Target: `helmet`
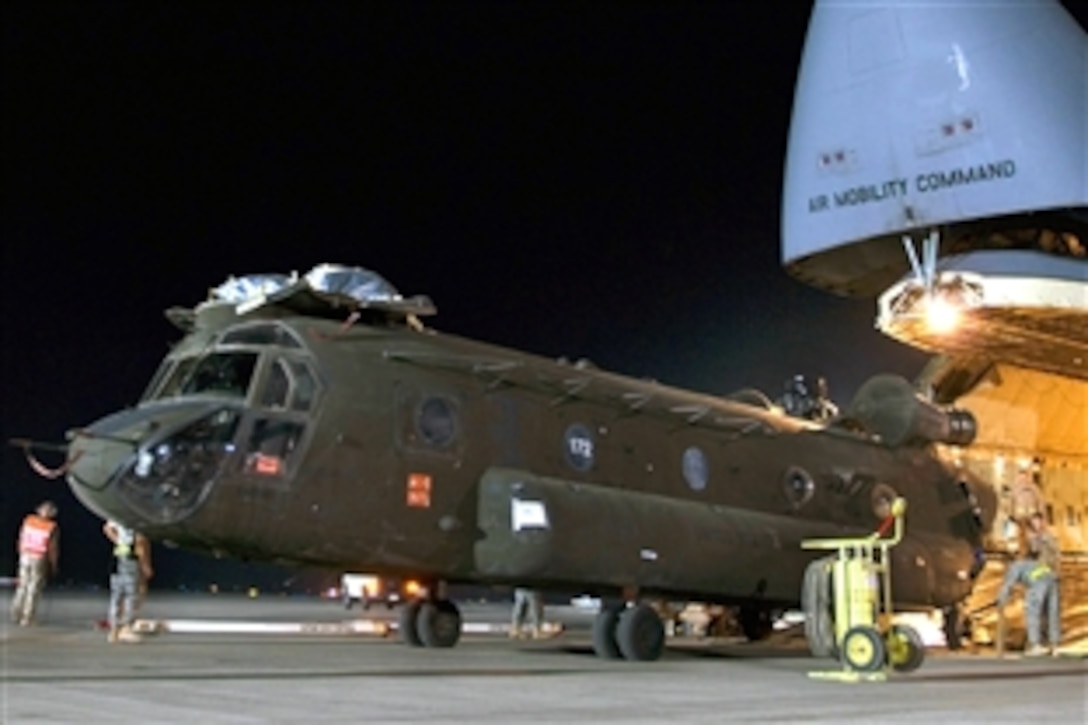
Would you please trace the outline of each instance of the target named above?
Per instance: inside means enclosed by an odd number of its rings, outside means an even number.
[[[808,384],[805,376],[801,374],[796,374],[786,382],[786,392],[793,392],[802,395],[807,395],[808,391]]]

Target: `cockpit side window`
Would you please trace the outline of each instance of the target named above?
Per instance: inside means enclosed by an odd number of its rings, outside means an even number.
[[[252,379],[258,356],[253,352],[216,352],[201,358],[185,383],[182,394],[217,393],[240,397],[245,397]]]
[[[317,380],[309,364],[304,361],[285,358],[277,358],[269,361],[267,372],[257,394],[257,403],[259,407],[304,412],[310,410],[317,395],[318,385]]]
[[[264,476],[283,476],[287,474],[304,432],[303,424],[292,420],[274,419],[265,419],[255,421],[246,447],[245,458],[245,472]]]
[[[278,359],[273,361],[270,367],[268,377],[260,394],[259,404],[263,407],[272,408],[286,408],[290,387],[290,380],[283,360]]]
[[[151,399],[155,396],[155,392],[159,389],[163,381],[174,367],[176,362],[168,358],[162,362],[151,381],[147,385],[140,399],[141,400],[147,400]]]
[[[144,400],[170,398],[179,394],[182,386],[196,363],[196,358],[190,357],[177,360],[167,359],[161,366],[152,381],[148,386],[142,399]]]
[[[296,411],[306,411],[310,409],[316,396],[317,388],[317,382],[308,365],[301,361],[288,361],[295,383],[294,395],[291,408]]]

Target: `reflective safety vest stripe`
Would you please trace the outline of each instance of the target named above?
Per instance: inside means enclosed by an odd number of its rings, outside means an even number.
[[[1030,571],[1028,577],[1033,581],[1037,580],[1042,577],[1050,573],[1051,569],[1045,564],[1039,564]]]
[[[47,553],[51,536],[56,526],[56,522],[41,517],[35,514],[30,514],[25,518],[20,532],[19,547],[20,553],[35,556],[42,556]]]
[[[126,559],[133,556],[133,549],[135,541],[135,531],[119,525],[116,527],[117,535],[117,541],[114,547],[113,552],[114,556],[120,559]]]

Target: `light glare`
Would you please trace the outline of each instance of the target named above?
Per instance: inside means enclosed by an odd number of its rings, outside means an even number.
[[[942,296],[931,296],[926,298],[925,309],[925,315],[926,323],[930,330],[939,334],[949,333],[957,327],[959,320],[960,312],[959,307]]]

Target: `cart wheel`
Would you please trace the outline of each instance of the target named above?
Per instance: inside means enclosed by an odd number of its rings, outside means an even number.
[[[859,625],[848,630],[842,639],[842,654],[844,661],[851,669],[861,672],[874,672],[879,670],[884,666],[886,657],[886,650],[881,636],[873,627],[865,625]]]
[[[888,654],[888,660],[895,670],[901,672],[910,672],[918,668],[922,663],[925,657],[925,648],[920,636],[915,629],[907,625],[898,624],[892,626],[885,642]]]

